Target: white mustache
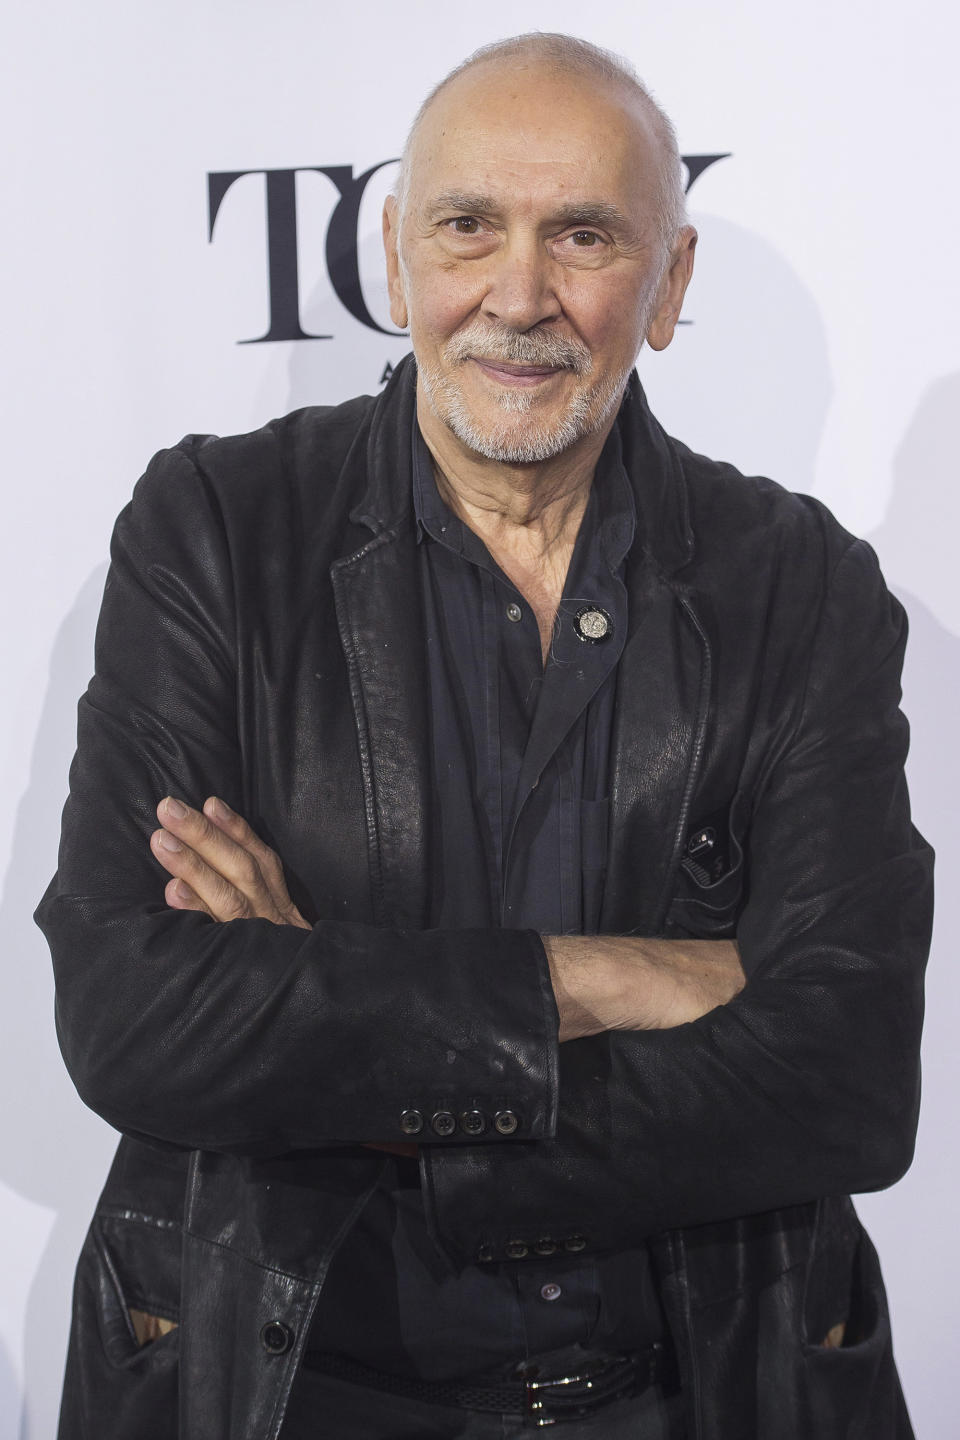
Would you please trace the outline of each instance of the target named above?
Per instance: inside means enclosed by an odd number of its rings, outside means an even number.
[[[472,358],[516,364],[565,368],[580,376],[587,374],[593,365],[591,353],[581,342],[540,330],[517,331],[507,327],[474,322],[453,336],[444,349],[445,359],[452,364]]]

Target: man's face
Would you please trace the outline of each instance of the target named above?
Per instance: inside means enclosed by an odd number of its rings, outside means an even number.
[[[388,202],[385,227],[393,319],[410,328],[423,402],[465,449],[508,464],[543,460],[608,426],[644,337],[665,344],[657,324],[676,297],[658,229],[657,149],[639,105],[620,87],[529,64],[481,65],[450,84],[426,113],[413,147],[404,215]]]

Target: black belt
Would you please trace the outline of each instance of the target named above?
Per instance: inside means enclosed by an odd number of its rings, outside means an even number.
[[[664,1344],[656,1343],[641,1352],[592,1359],[576,1366],[574,1373],[549,1376],[539,1374],[537,1366],[531,1366],[521,1379],[512,1384],[494,1385],[435,1382],[380,1372],[354,1361],[323,1352],[307,1352],[303,1362],[305,1367],[357,1385],[430,1403],[489,1413],[525,1415],[532,1428],[541,1428],[563,1420],[589,1415],[615,1400],[641,1394],[652,1385],[670,1383],[674,1374]]]

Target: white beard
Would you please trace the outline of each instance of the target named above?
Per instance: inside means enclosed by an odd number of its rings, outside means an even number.
[[[552,458],[604,424],[620,402],[630,374],[629,370],[608,380],[604,385],[583,391],[573,397],[565,413],[547,422],[533,420],[522,428],[508,423],[481,426],[472,416],[460,388],[452,377],[418,366],[425,395],[434,412],[465,446],[491,460],[506,464],[538,463]],[[529,414],[534,397],[523,390],[505,390],[496,403],[505,414],[520,415]]]
[[[601,382],[585,386],[572,396],[563,413],[543,422],[532,416],[536,397],[531,388],[504,386],[496,395],[496,404],[506,417],[531,416],[529,423],[479,423],[470,410],[458,379],[458,367],[475,357],[515,364],[562,366],[583,380],[590,376],[594,362],[588,348],[579,341],[539,330],[521,331],[476,320],[456,333],[444,348],[445,369],[418,364],[418,373],[425,395],[436,416],[470,449],[493,461],[506,464],[526,464],[547,461],[606,424],[622,397],[633,366]]]

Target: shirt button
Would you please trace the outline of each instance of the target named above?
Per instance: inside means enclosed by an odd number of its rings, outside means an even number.
[[[506,608],[506,615],[509,620],[514,623],[519,622],[522,618],[522,611],[520,606],[515,603],[509,603]]]
[[[542,1299],[547,1302],[551,1302],[556,1300],[561,1297],[562,1291],[560,1285],[552,1282],[544,1284],[541,1288],[540,1293]]]

